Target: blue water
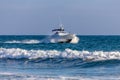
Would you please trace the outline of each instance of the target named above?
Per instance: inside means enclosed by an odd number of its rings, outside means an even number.
[[[54,43],[42,43],[41,40],[48,36],[41,35],[37,36],[32,35],[30,36],[18,36],[12,35],[14,36],[0,36],[0,80],[50,80],[98,80],[119,80],[120,78],[120,36],[79,36],[80,40],[78,44],[62,43],[63,44],[58,43],[52,44]]]

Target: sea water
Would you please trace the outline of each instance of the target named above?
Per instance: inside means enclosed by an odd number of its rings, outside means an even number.
[[[120,80],[120,36],[78,36],[80,39],[79,43],[75,44],[67,43],[42,43],[42,40],[48,36],[41,35],[35,36],[37,35],[22,36],[18,36],[14,35],[12,36],[0,36],[0,80]]]

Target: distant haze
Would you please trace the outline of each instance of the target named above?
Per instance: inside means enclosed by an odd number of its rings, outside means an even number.
[[[0,35],[32,35],[51,34],[51,30],[55,28],[58,28],[59,21],[59,17],[60,17],[62,22],[64,25],[65,30],[70,31],[68,32],[75,33],[81,35],[120,35],[120,0],[0,0]]]

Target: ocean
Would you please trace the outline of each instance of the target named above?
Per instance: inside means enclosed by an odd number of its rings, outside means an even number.
[[[120,80],[120,36],[101,36],[97,35],[93,36],[89,35],[87,36],[82,35],[78,36],[80,40],[78,44],[64,43],[42,43],[41,41],[48,36],[43,35],[31,35],[25,36],[23,35],[19,36],[15,35],[3,36],[1,34],[0,39],[0,80]]]

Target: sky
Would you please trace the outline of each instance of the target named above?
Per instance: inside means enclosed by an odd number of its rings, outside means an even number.
[[[55,28],[58,28],[59,20],[59,16],[63,25],[66,31],[80,35],[120,35],[120,0],[0,0],[0,35],[47,35],[52,33],[51,30]]]

